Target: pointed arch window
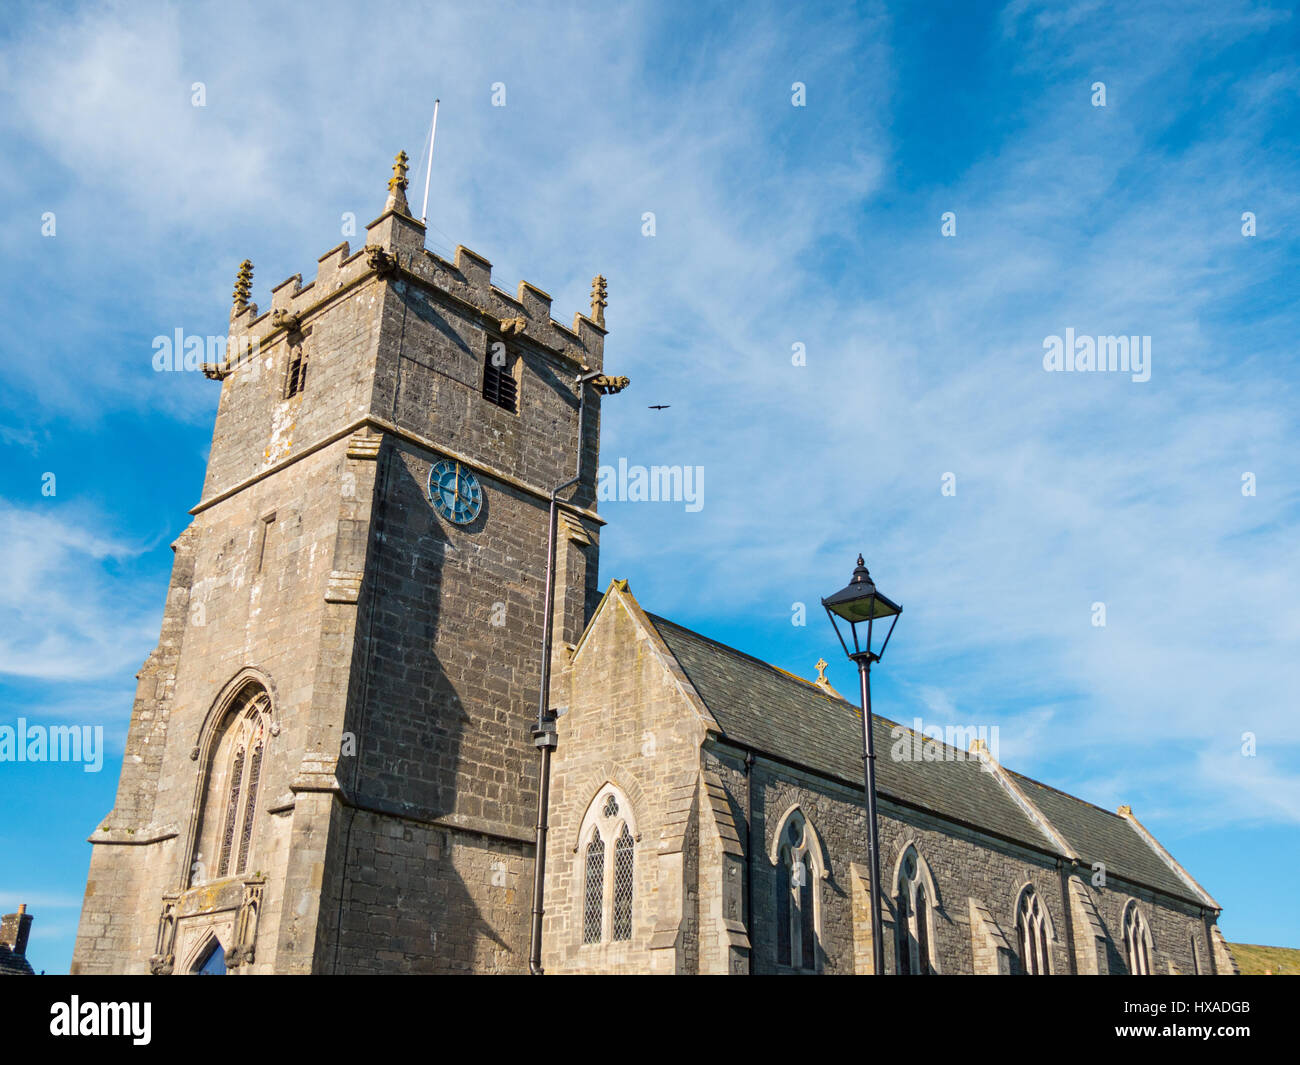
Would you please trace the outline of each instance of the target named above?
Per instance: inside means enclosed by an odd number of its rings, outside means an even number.
[[[817,971],[819,967],[820,923],[820,883],[825,874],[817,833],[797,806],[787,814],[776,836],[776,959],[778,964],[800,971]]]
[[[615,846],[614,874],[613,921],[612,939],[616,941],[631,939],[634,859],[634,842],[624,821]]]
[[[1022,973],[1030,975],[1050,975],[1050,960],[1049,941],[1051,937],[1048,916],[1032,886],[1027,886],[1021,893],[1017,911],[1016,927],[1019,941]]]
[[[1150,965],[1153,952],[1153,943],[1148,925],[1136,902],[1131,900],[1125,908],[1122,925],[1126,964],[1131,975],[1150,975],[1151,971]]]
[[[189,881],[191,885],[248,873],[254,850],[266,743],[275,730],[272,724],[269,696],[260,685],[249,684],[232,702],[213,735],[196,832],[196,847],[191,866]]]
[[[925,890],[923,885],[919,885],[917,891],[917,935],[918,953],[920,961],[919,973],[927,976],[930,972],[930,950],[928,928],[928,909],[925,896]]]
[[[605,846],[598,827],[592,829],[591,836],[587,844],[585,863],[584,922],[583,942],[588,944],[601,942],[603,930]]]
[[[582,866],[582,943],[586,945],[632,940],[634,924],[636,828],[630,805],[622,792],[611,784],[605,784],[590,804],[580,832],[580,839],[584,840]]]
[[[909,901],[906,894],[900,894],[896,900],[897,917],[896,922],[896,941],[898,968],[899,975],[912,975],[912,963],[911,938],[909,931],[911,916]]]
[[[225,961],[225,952],[221,942],[214,937],[211,942],[201,961],[192,972],[197,975],[224,975],[228,973]]]
[[[929,873],[914,845],[909,845],[902,855],[896,870],[894,895],[895,915],[895,945],[897,973],[901,975],[928,975],[934,973],[935,965],[931,950],[935,898]]]

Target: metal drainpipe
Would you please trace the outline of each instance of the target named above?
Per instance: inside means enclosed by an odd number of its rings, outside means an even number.
[[[581,481],[584,447],[585,407],[588,381],[600,374],[594,371],[579,378],[580,395],[578,434],[577,470],[574,477],[555,488],[550,495],[541,675],[537,723],[532,733],[535,746],[539,749],[541,762],[540,766],[535,849],[535,863],[529,969],[531,975],[544,975],[541,958],[546,844],[548,822],[551,755],[557,744],[556,726],[549,707],[550,668],[552,644],[555,554],[558,514],[558,493]]]

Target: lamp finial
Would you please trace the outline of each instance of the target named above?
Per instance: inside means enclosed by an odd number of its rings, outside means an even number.
[[[851,584],[856,584],[871,583],[871,578],[862,554],[860,552],[857,559],[857,564],[852,577]]]

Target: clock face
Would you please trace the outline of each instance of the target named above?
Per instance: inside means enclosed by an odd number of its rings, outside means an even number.
[[[443,460],[434,464],[430,471],[428,486],[429,499],[437,513],[445,519],[459,525],[465,525],[473,522],[480,512],[483,498],[482,487],[477,477],[463,464],[450,460]]]

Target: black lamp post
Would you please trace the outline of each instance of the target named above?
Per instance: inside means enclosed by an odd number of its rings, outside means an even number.
[[[871,869],[870,898],[873,947],[873,974],[880,975],[884,973],[881,917],[880,865],[870,685],[870,666],[883,655],[902,607],[878,592],[860,554],[851,581],[845,588],[821,600],[847,656],[858,665],[860,677],[863,729],[863,752]],[[878,651],[873,649],[874,623],[890,618],[890,624]],[[836,617],[848,623],[854,649],[849,648]]]

